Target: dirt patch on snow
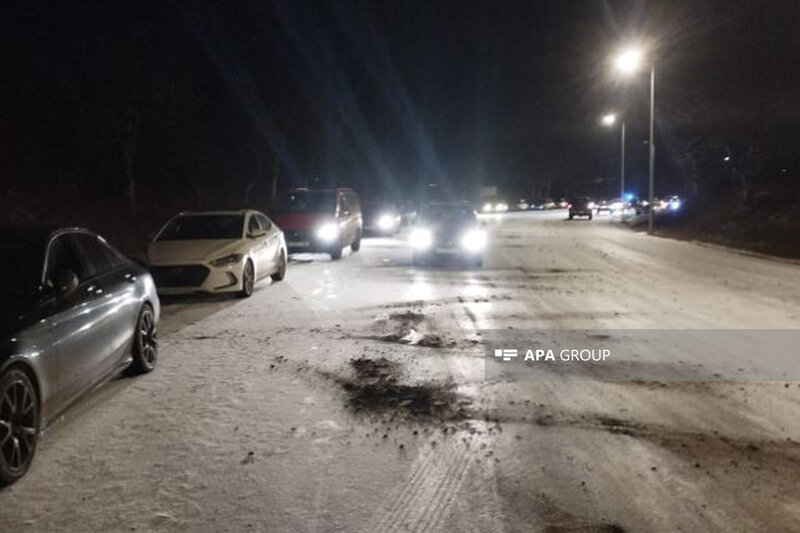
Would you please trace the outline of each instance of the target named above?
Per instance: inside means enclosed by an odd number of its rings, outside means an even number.
[[[344,377],[332,376],[348,394],[348,407],[357,413],[374,414],[392,413],[420,419],[457,421],[468,418],[463,402],[455,390],[455,385],[452,381],[444,382],[429,382],[410,384],[401,382],[402,373],[399,365],[383,357],[375,359],[362,357],[355,359],[351,359],[349,364],[352,370],[352,375]]]

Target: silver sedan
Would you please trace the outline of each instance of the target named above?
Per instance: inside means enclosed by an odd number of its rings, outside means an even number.
[[[71,228],[52,231],[37,229],[0,230],[0,412],[0,484],[12,484],[26,473],[33,458],[40,433],[83,395],[127,368],[140,373],[154,370],[158,354],[157,325],[160,309],[154,283],[147,271],[121,254],[99,236],[86,230]]]

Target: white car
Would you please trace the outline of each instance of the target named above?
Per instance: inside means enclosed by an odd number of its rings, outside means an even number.
[[[287,250],[283,232],[264,214],[253,210],[186,213],[181,213],[169,221],[155,236],[148,248],[148,258],[150,269],[159,293],[163,295],[197,293],[235,293],[243,297],[251,296],[257,281],[270,275],[275,282],[284,279],[287,266]]]

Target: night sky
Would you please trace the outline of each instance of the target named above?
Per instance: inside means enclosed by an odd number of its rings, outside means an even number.
[[[452,1],[257,1],[176,2],[71,2],[23,3],[4,12],[0,106],[0,173],[23,191],[64,182],[97,197],[113,197],[124,189],[126,171],[136,176],[142,193],[160,197],[193,198],[194,204],[208,206],[224,186],[236,190],[226,201],[241,197],[248,182],[280,169],[280,189],[293,185],[352,185],[365,194],[398,192],[405,195],[432,182],[454,195],[469,195],[477,185],[501,185],[514,194],[614,193],[617,188],[619,131],[601,128],[598,116],[611,109],[625,112],[629,134],[629,177],[633,188],[643,192],[647,168],[647,75],[643,72],[627,83],[612,76],[609,59],[624,42],[644,41],[657,65],[658,170],[660,193],[680,192],[686,185],[682,156],[692,143],[712,138],[724,151],[747,145],[747,136],[758,130],[774,137],[770,159],[775,168],[797,170],[800,71],[799,10],[795,1],[754,2]],[[130,139],[132,124],[136,134],[130,170],[121,154],[120,137]]]

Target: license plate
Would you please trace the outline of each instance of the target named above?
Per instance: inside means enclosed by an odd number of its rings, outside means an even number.
[[[303,247],[307,247],[311,244],[310,243],[309,241],[289,241],[288,244],[289,247],[297,247],[295,248]]]

